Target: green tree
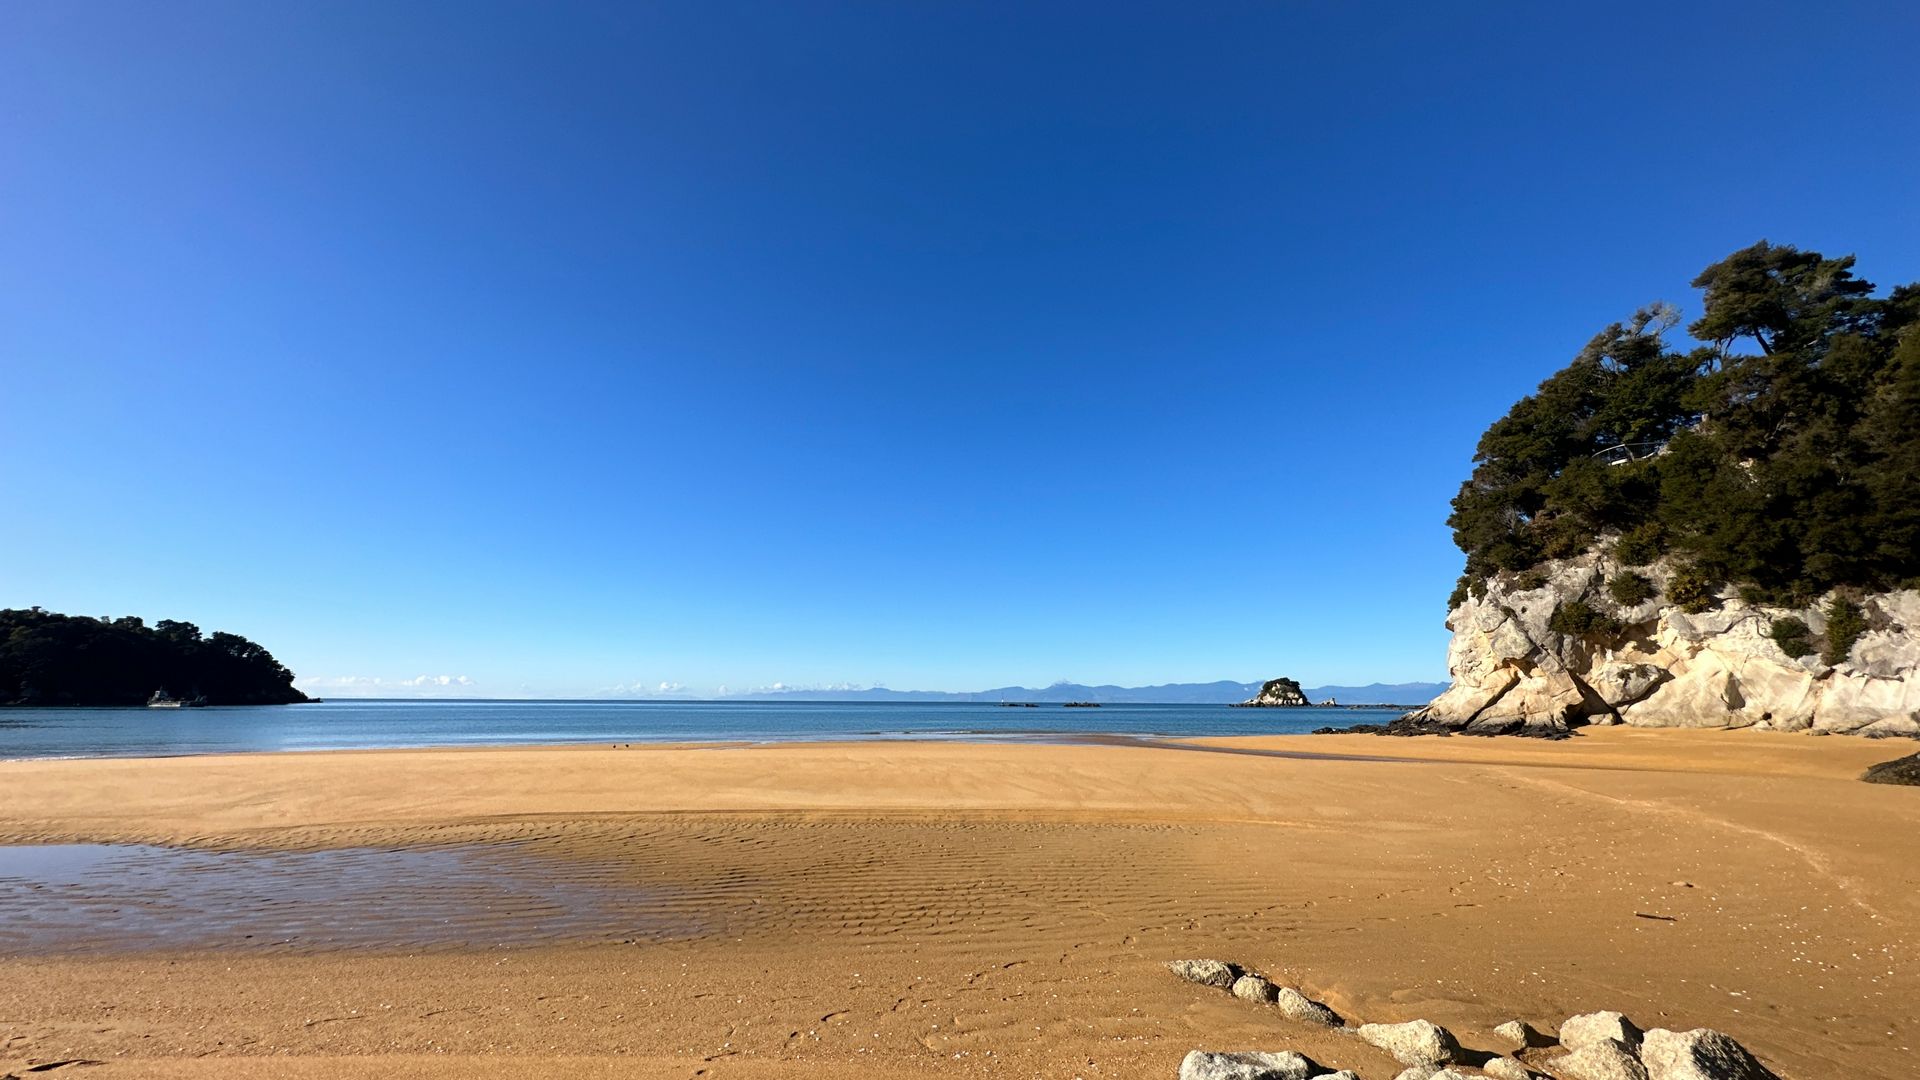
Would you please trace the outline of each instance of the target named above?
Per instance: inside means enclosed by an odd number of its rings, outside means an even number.
[[[1810,655],[1815,652],[1809,627],[1802,619],[1789,617],[1773,621],[1770,626],[1769,635],[1772,639],[1788,657],[1795,658]]]
[[[1828,260],[1819,254],[1762,240],[1707,267],[1691,283],[1704,291],[1702,317],[1688,328],[1696,338],[1714,344],[1724,357],[1736,340],[1752,339],[1766,355],[1809,347],[1831,332],[1849,324],[1860,299],[1872,291],[1872,285],[1852,277],[1853,256]]]
[[[138,705],[162,687],[177,696],[203,694],[213,704],[274,704],[304,701],[306,696],[292,686],[293,675],[264,648],[242,636],[219,632],[203,639],[197,626],[163,619],[150,629],[140,618],[100,619],[70,616],[34,609],[0,610],[0,704],[83,705]]]
[[[1872,545],[1870,560],[1887,568],[1887,576],[1899,584],[1920,585],[1920,322],[1905,327],[1902,338],[1892,352],[1887,372],[1874,391],[1861,426],[1867,457],[1859,475],[1872,515],[1860,532]]]
[[[1629,565],[1643,565],[1661,552],[1679,557],[1688,568],[1686,604],[1711,604],[1710,589],[1731,582],[1748,596],[1802,600],[1840,586],[1878,587],[1920,580],[1920,285],[1903,286],[1876,300],[1871,283],[1853,276],[1853,257],[1833,258],[1763,241],[1709,266],[1694,281],[1703,291],[1704,314],[1689,329],[1704,344],[1681,351],[1664,340],[1679,318],[1671,305],[1654,304],[1595,336],[1574,359],[1486,429],[1448,521],[1467,559],[1462,585],[1471,594],[1492,574],[1522,572],[1542,561],[1588,551],[1601,536],[1621,534],[1614,552]]]
[[[1842,595],[1829,602],[1826,612],[1826,647],[1822,655],[1824,662],[1830,665],[1840,664],[1848,658],[1854,645],[1869,627],[1859,604]]]

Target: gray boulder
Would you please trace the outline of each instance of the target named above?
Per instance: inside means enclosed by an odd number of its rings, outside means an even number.
[[[1482,1071],[1494,1080],[1531,1080],[1533,1074],[1521,1062],[1509,1057],[1496,1057],[1481,1065]]]
[[[1277,988],[1268,980],[1258,975],[1248,974],[1238,978],[1231,984],[1231,993],[1237,998],[1262,1004],[1274,1002]]]
[[[1430,1065],[1415,1065],[1404,1070],[1396,1076],[1393,1080],[1433,1080],[1436,1074],[1442,1071],[1439,1067]]]
[[[1362,1040],[1387,1052],[1403,1065],[1442,1065],[1455,1061],[1460,1051],[1459,1044],[1447,1030],[1424,1019],[1395,1024],[1364,1024],[1356,1032]]]
[[[1173,960],[1166,964],[1167,968],[1183,978],[1195,983],[1225,989],[1230,988],[1239,976],[1245,972],[1236,965],[1212,959]]]
[[[1210,1052],[1195,1050],[1187,1054],[1180,1065],[1179,1080],[1306,1080],[1317,1071],[1313,1063],[1302,1055],[1288,1051],[1274,1052],[1249,1051],[1245,1052]]]
[[[1316,1075],[1312,1080],[1361,1080],[1360,1076],[1350,1070],[1341,1070],[1337,1071]]]
[[[1572,1053],[1549,1062],[1550,1069],[1557,1075],[1577,1080],[1650,1080],[1648,1072],[1631,1048],[1616,1040],[1604,1039],[1584,1044]]]
[[[1292,1020],[1335,1026],[1341,1025],[1341,1017],[1327,1006],[1307,997],[1297,990],[1289,987],[1274,987],[1273,1002],[1282,1014]]]
[[[1641,1056],[1650,1080],[1778,1080],[1777,1076],[1762,1065],[1737,1041],[1720,1032],[1703,1028],[1684,1032],[1656,1029],[1646,1031]]]
[[[1575,1051],[1587,1046],[1609,1040],[1616,1041],[1631,1050],[1638,1049],[1643,1033],[1627,1018],[1618,1011],[1599,1011],[1570,1017],[1559,1029],[1559,1042],[1568,1050]]]
[[[1548,1045],[1553,1040],[1541,1033],[1522,1020],[1513,1020],[1497,1026],[1494,1030],[1494,1034],[1520,1048]]]

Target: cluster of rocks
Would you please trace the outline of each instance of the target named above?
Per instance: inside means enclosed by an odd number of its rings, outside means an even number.
[[[1326,726],[1312,730],[1310,734],[1368,734],[1390,736],[1447,736],[1458,734],[1481,736],[1510,735],[1555,740],[1572,738],[1572,732],[1566,728],[1542,724],[1534,725],[1511,719],[1497,724],[1482,723],[1467,727],[1456,726],[1433,719],[1423,708],[1396,718],[1385,724],[1363,723],[1344,727]]]
[[[1601,1011],[1570,1017],[1551,1037],[1516,1019],[1493,1030],[1513,1048],[1507,1055],[1467,1049],[1446,1029],[1425,1020],[1348,1027],[1330,1007],[1234,964],[1205,959],[1172,961],[1166,966],[1186,980],[1226,991],[1242,999],[1278,1007],[1289,1018],[1344,1030],[1391,1056],[1405,1068],[1392,1080],[1538,1080],[1547,1076],[1559,1080],[1779,1080],[1733,1038],[1708,1028],[1679,1032],[1663,1029],[1641,1030],[1620,1012]],[[1291,1050],[1222,1052],[1195,1050],[1186,1055],[1179,1068],[1179,1080],[1361,1080],[1353,1071],[1325,1068],[1303,1054]]]
[[[1560,1027],[1557,1042],[1567,1053],[1545,1063],[1554,1075],[1584,1080],[1778,1080],[1736,1040],[1715,1030],[1701,1028],[1683,1032],[1655,1028],[1643,1032],[1621,1013],[1603,1011],[1572,1017]]]
[[[1288,1019],[1339,1027],[1343,1022],[1341,1017],[1329,1007],[1304,995],[1298,989],[1275,983],[1238,965],[1217,960],[1174,960],[1166,965],[1174,973],[1191,982],[1224,990],[1243,1000],[1273,1006]]]
[[[1920,590],[1891,591],[1859,597],[1856,607],[1864,627],[1832,664],[1816,650],[1789,656],[1772,629],[1797,620],[1807,641],[1826,637],[1833,596],[1792,608],[1749,602],[1731,588],[1720,589],[1703,611],[1689,612],[1664,597],[1677,571],[1664,561],[1641,567],[1624,566],[1605,550],[1548,564],[1529,574],[1496,576],[1449,614],[1451,687],[1401,726],[1407,734],[1419,728],[1485,733],[1538,733],[1591,723],[1694,727],[1747,727],[1857,734],[1912,734],[1920,732]],[[1615,600],[1609,582],[1636,573],[1651,587],[1646,598],[1630,604]]]

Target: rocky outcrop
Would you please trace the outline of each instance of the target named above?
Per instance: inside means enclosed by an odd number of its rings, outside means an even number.
[[[1406,718],[1411,725],[1481,734],[1560,731],[1583,724],[1612,723],[1661,727],[1747,727],[1859,734],[1920,734],[1920,590],[1871,594],[1855,601],[1865,625],[1843,657],[1827,664],[1817,648],[1827,643],[1832,596],[1800,609],[1747,603],[1732,588],[1721,589],[1700,612],[1688,612],[1665,598],[1675,574],[1671,565],[1626,568],[1601,551],[1485,582],[1485,589],[1450,612],[1450,689]],[[1615,584],[1638,574],[1648,598],[1624,604],[1616,597],[1638,593]],[[1775,631],[1803,623],[1802,641]],[[1790,656],[1775,637],[1808,651]]]
[[[1920,786],[1920,753],[1878,764],[1868,768],[1862,778],[1870,783],[1916,786]]]
[[[1269,680],[1264,684],[1259,694],[1245,702],[1239,703],[1243,707],[1289,707],[1306,706],[1311,704],[1296,680],[1282,677]]]

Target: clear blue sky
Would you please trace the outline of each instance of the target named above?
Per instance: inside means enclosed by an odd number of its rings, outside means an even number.
[[[1885,4],[854,4],[15,3],[0,18],[0,605],[185,619],[259,639],[320,692],[387,691],[421,676],[465,676],[464,693],[570,695],[673,683],[700,694],[780,683],[958,689],[1059,680],[1130,683],[1295,676],[1310,684],[1445,678],[1444,600],[1461,563],[1442,521],[1480,430],[1608,323],[1657,297],[1698,309],[1686,282],[1705,263],[1761,237],[1861,257],[1860,272],[1884,286],[1920,278],[1920,6]]]

